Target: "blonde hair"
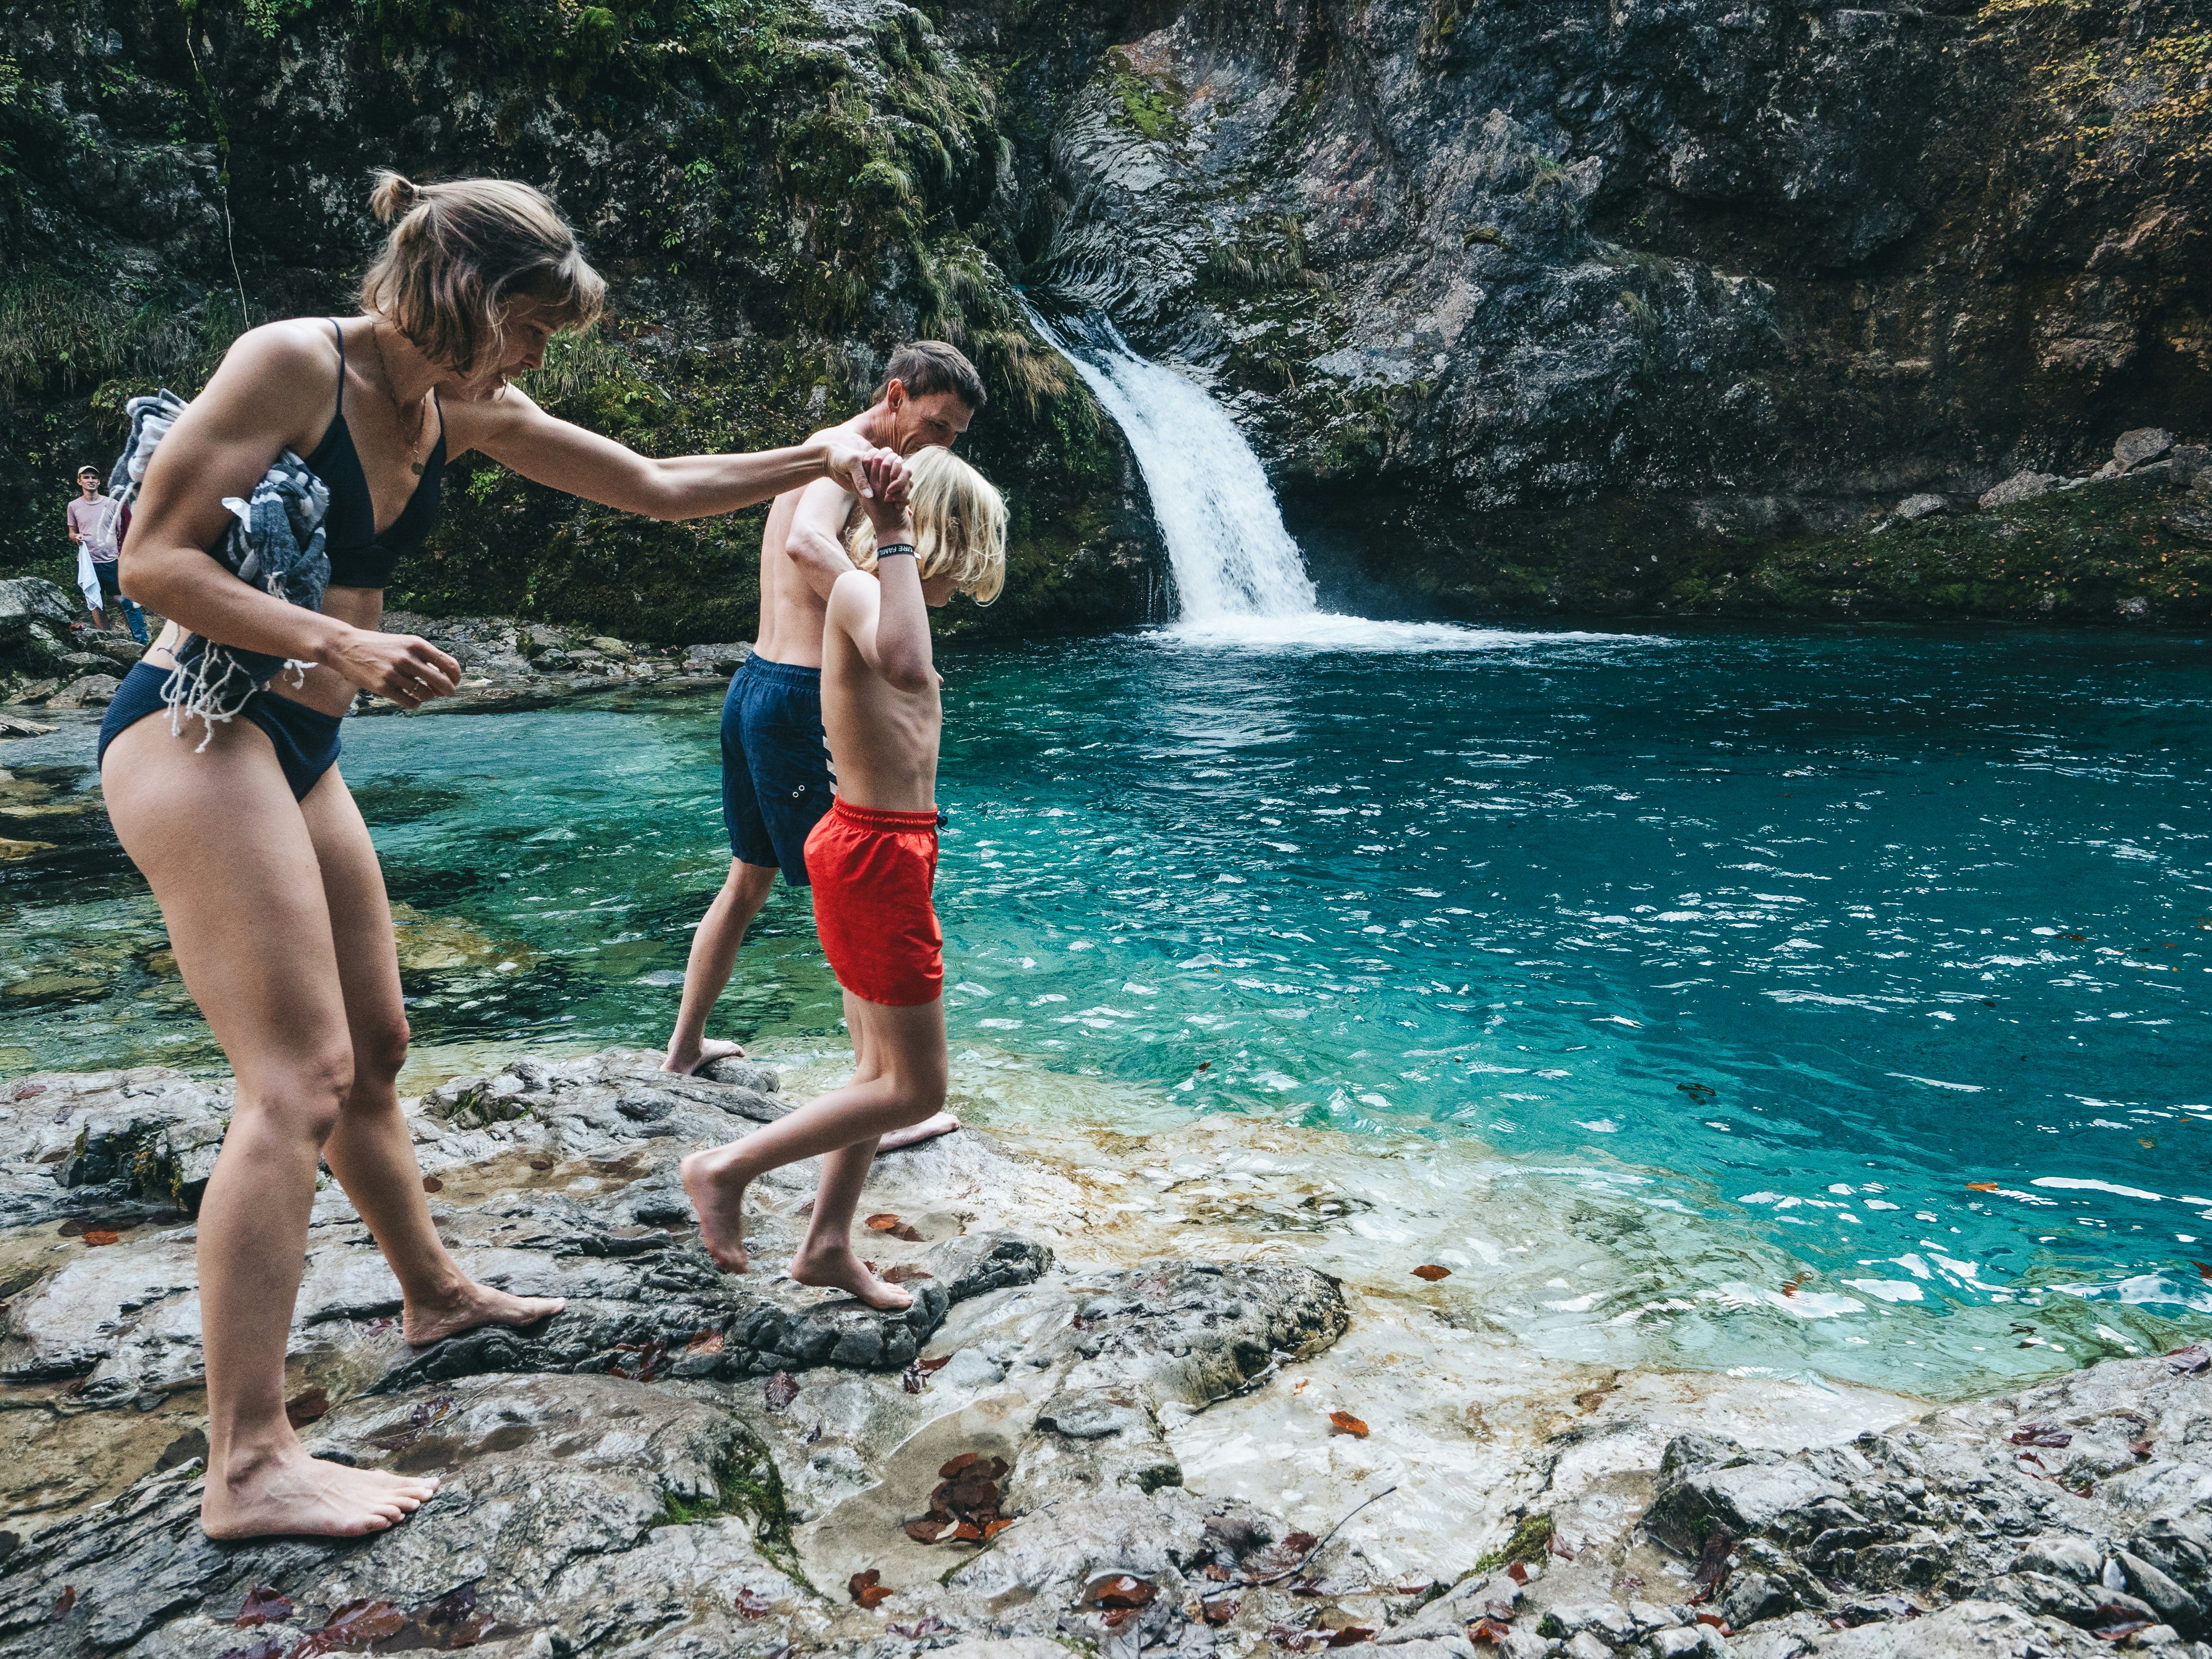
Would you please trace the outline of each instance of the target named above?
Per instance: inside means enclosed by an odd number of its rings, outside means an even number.
[[[527,185],[489,178],[418,185],[388,168],[378,170],[370,202],[374,216],[392,228],[362,282],[362,309],[385,318],[428,357],[466,379],[501,353],[510,311],[516,300],[530,299],[551,307],[556,329],[584,326],[599,316],[604,304],[605,283],[585,258],[574,233],[544,194]]]
[[[908,459],[919,574],[925,580],[950,574],[957,588],[986,606],[999,599],[1005,584],[1008,513],[1002,495],[979,472],[941,447],[926,447]],[[865,520],[848,537],[848,549],[856,568],[872,572],[876,567],[876,538],[872,525]]]

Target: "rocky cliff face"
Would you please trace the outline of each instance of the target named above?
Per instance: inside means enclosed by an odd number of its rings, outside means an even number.
[[[369,168],[387,164],[426,178],[495,172],[544,185],[582,231],[616,294],[612,322],[595,337],[564,343],[531,389],[557,411],[659,454],[784,443],[860,405],[892,343],[919,334],[952,338],[977,359],[994,396],[971,453],[1006,485],[1016,513],[1016,565],[1004,605],[981,621],[1020,632],[1133,621],[1147,605],[1150,532],[1125,449],[1071,374],[1026,331],[1004,271],[1005,167],[992,89],[946,46],[924,14],[890,0],[799,8],[769,0],[659,0],[615,9],[526,0],[471,7],[270,0],[185,8],[102,0],[12,9],[0,46],[0,364],[5,566],[43,569],[63,558],[57,487],[83,458],[112,453],[124,398],[160,380],[191,390],[235,331],[239,319],[340,308],[376,234],[362,210]],[[486,610],[586,620],[619,634],[684,640],[750,635],[760,515],[664,526],[573,502],[479,461],[449,477],[447,513],[428,553],[404,570],[394,599],[430,610]]]
[[[537,390],[561,411],[657,450],[775,441],[850,405],[897,337],[933,331],[969,345],[994,387],[974,453],[1013,489],[1021,561],[998,628],[1106,626],[1140,616],[1155,585],[1141,487],[1110,424],[1024,324],[1013,279],[1110,310],[1135,342],[1206,377],[1260,446],[1302,531],[1352,532],[1370,570],[1462,609],[1703,607],[1711,546],[1850,532],[1913,493],[1973,496],[2017,471],[2084,471],[2130,427],[2212,436],[2212,295],[2204,223],[2212,132],[2212,32],[2193,0],[1954,0],[1883,9],[1735,0],[650,0],[611,8],[522,0],[450,9],[420,0],[248,0],[172,9],[138,0],[35,0],[0,35],[0,339],[7,567],[53,560],[52,477],[112,443],[122,397],[154,377],[191,381],[250,313],[337,306],[372,238],[360,209],[368,167],[506,172],[551,187],[617,283],[617,323],[550,363]],[[730,638],[750,614],[755,520],[660,527],[579,507],[483,466],[465,469],[433,554],[405,574],[402,599],[420,608],[568,617],[644,637]]]
[[[1767,536],[1842,529],[1915,490],[1977,494],[2021,467],[2086,471],[2124,427],[2157,423],[2201,434],[2212,415],[2212,297],[2203,213],[2212,137],[2212,34],[2195,4],[1949,0],[1916,8],[1666,0],[1528,4],[1470,0],[1201,0],[1093,28],[1054,104],[1046,170],[1063,210],[1040,267],[1117,317],[1139,343],[1211,372],[1310,520],[1395,514],[1408,546],[1449,543],[1462,568],[1534,567],[1536,582],[1471,582],[1485,604],[1538,603],[1563,563],[1595,544],[1673,559],[1716,531]],[[1044,59],[1026,73],[1042,87],[1069,65]]]

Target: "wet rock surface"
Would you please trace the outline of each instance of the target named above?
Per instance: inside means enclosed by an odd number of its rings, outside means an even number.
[[[813,1171],[804,1165],[761,1182],[752,1206],[753,1274],[720,1275],[700,1251],[675,1171],[682,1153],[773,1120],[789,1106],[772,1071],[740,1060],[678,1079],[642,1052],[613,1050],[459,1077],[408,1105],[435,1218],[465,1267],[490,1282],[571,1299],[538,1328],[474,1333],[416,1351],[400,1338],[397,1288],[341,1191],[319,1194],[287,1377],[295,1415],[319,1455],[442,1477],[439,1496],[406,1525],[369,1540],[209,1543],[196,1527],[204,1439],[191,1209],[228,1108],[228,1088],[160,1069],[25,1079],[0,1122],[0,1261],[9,1274],[0,1420],[10,1452],[0,1556],[0,1655],[247,1656],[467,1649],[500,1656],[1094,1651],[1254,1654],[1377,1644],[1410,1659],[2073,1659],[2113,1645],[2201,1659],[2212,1601],[2212,1352],[2112,1363],[2002,1400],[1960,1406],[1807,1450],[1751,1447],[1711,1431],[1723,1419],[1614,1379],[1538,1434],[1489,1505],[1436,1547],[1450,1569],[1409,1575],[1369,1553],[1358,1529],[1300,1531],[1265,1503],[1194,1484],[1176,1449],[1181,1425],[1304,1387],[1371,1306],[1292,1261],[1066,1261],[1020,1224],[1057,1177],[970,1129],[880,1159],[863,1210],[890,1220],[863,1247],[915,1294],[911,1310],[883,1315],[775,1273],[804,1227]],[[1389,1485],[1364,1481],[1341,1504],[1390,1504]]]
[[[669,646],[628,641],[577,627],[496,617],[436,617],[394,610],[384,614],[382,631],[422,636],[454,657],[463,668],[456,694],[426,706],[426,712],[461,713],[539,708],[592,693],[626,689],[692,689],[724,684],[751,650],[745,642]],[[399,706],[363,692],[356,710],[363,714],[398,714]]]

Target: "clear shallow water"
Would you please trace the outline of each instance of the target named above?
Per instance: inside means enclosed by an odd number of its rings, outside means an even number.
[[[1120,1157],[1171,1147],[1173,1182],[1212,1182],[1209,1216],[1249,1208],[1303,1250],[1560,1355],[1821,1372],[1943,1394],[2211,1328],[2212,1096],[2203,1055],[2212,962],[2212,674],[2193,639],[1893,632],[1459,634],[1452,649],[1321,650],[1165,634],[949,658],[941,885],[955,1042],[986,1115],[1039,1132],[1079,1120],[1127,1131]],[[614,708],[353,722],[345,764],[411,922],[410,1012],[420,1043],[659,1042],[672,1013],[689,929],[722,872],[711,698]],[[9,1017],[9,1069],[141,1060],[220,1063],[174,982],[147,965],[161,939],[152,905],[112,864],[5,886],[6,976],[73,965],[113,979],[105,1001]],[[720,1028],[797,1056],[834,1048],[837,1006],[802,900],[778,893]],[[1433,1291],[1395,1275],[1423,1261],[1455,1269]],[[1207,1114],[1239,1122],[1208,1170]],[[1285,1132],[1255,1151],[1250,1119]]]

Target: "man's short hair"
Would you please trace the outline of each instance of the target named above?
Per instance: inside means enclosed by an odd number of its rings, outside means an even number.
[[[887,393],[890,380],[898,380],[909,396],[948,392],[957,395],[973,414],[982,411],[988,398],[981,379],[969,360],[954,346],[940,341],[920,341],[905,343],[893,351],[877,395],[878,401]]]

